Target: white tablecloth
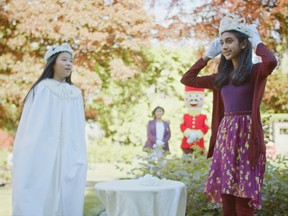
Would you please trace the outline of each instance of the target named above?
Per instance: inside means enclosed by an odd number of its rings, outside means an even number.
[[[165,184],[156,186],[150,186],[142,185],[139,180],[116,180],[114,181],[103,182],[95,184],[96,193],[105,207],[108,216],[184,216],[186,208],[186,188],[184,183],[176,181],[167,181]]]

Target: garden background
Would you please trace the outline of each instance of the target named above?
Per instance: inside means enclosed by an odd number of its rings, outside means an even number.
[[[259,0],[255,1],[215,0],[76,0],[0,0],[0,165],[0,178],[4,186],[0,188],[0,215],[7,216],[11,215],[11,172],[8,158],[21,114],[24,98],[29,89],[42,72],[44,64],[43,56],[48,46],[68,41],[76,52],[72,78],[74,84],[81,88],[84,98],[87,123],[87,142],[89,161],[89,167],[85,208],[85,215],[98,215],[103,209],[92,187],[95,182],[115,178],[135,177],[148,172],[145,167],[148,162],[142,150],[146,137],[146,125],[151,116],[151,112],[155,106],[159,105],[165,108],[164,118],[170,122],[172,136],[170,141],[171,155],[167,156],[167,166],[161,169],[161,176],[185,182],[188,190],[188,198],[187,215],[219,215],[220,210],[205,201],[203,189],[210,161],[196,154],[188,158],[182,156],[180,146],[182,135],[180,128],[182,117],[186,110],[184,103],[184,87],[179,81],[186,70],[202,55],[209,44],[218,34],[217,29],[220,20],[228,11],[237,13],[246,18],[248,23],[256,23],[263,41],[269,49],[273,51],[280,64],[269,78],[261,109],[262,113],[267,115],[286,114],[288,110],[288,55],[287,50],[288,36],[288,0]],[[281,157],[268,160],[266,176],[264,183],[263,208],[257,215],[288,215],[288,197],[287,178],[283,173],[288,173],[287,158]],[[211,92],[207,91],[205,105],[203,111],[211,121]],[[218,59],[214,59],[201,74],[215,73]],[[209,132],[205,138],[209,139]],[[264,120],[269,123],[269,118]]]

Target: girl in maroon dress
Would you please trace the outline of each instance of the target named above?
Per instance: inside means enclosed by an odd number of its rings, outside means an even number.
[[[207,199],[216,204],[222,206],[223,216],[245,216],[254,215],[254,208],[261,208],[261,190],[265,168],[266,155],[259,109],[267,78],[276,66],[277,62],[273,55],[262,42],[256,28],[252,25],[247,25],[244,19],[234,15],[228,14],[221,20],[219,30],[220,38],[216,38],[209,47],[204,56],[197,61],[184,75],[181,80],[184,85],[201,88],[207,88],[213,90],[212,136],[211,136],[208,157],[213,157],[205,189]],[[221,58],[218,68],[218,73],[206,76],[198,76],[198,74],[211,58],[214,58],[221,53]],[[262,63],[252,64],[252,47],[256,50],[256,54],[262,58]]]

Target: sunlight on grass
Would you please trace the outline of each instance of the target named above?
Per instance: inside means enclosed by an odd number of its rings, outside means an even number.
[[[3,216],[11,216],[12,214],[12,208],[11,210],[12,202],[12,194],[11,185],[7,185],[4,187],[0,187],[0,215]]]
[[[85,197],[84,212],[84,216],[96,216],[100,215],[100,213],[104,210],[104,206],[102,205],[100,201],[96,195],[96,192],[94,188],[86,188]]]
[[[104,206],[103,206],[98,198],[97,198],[95,189],[92,187],[88,188],[86,188],[85,195],[84,212],[84,216],[97,216],[104,210]],[[0,187],[0,215],[3,216],[11,216],[12,214],[12,190],[11,185],[8,185],[4,187]]]

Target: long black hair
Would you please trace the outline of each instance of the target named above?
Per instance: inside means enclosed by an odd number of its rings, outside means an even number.
[[[216,88],[220,88],[226,85],[230,82],[234,85],[238,86],[242,84],[250,77],[252,69],[253,64],[252,61],[252,46],[246,34],[233,30],[229,31],[226,31],[233,33],[239,41],[239,43],[241,43],[245,40],[247,40],[247,43],[244,49],[241,49],[241,52],[237,68],[234,68],[231,60],[226,60],[222,53],[220,62],[218,66],[218,72],[215,78],[214,84]]]
[[[54,70],[53,66],[54,66],[57,59],[57,58],[61,52],[60,52],[53,55],[48,59],[44,69],[41,75],[38,79],[32,86],[30,90],[28,92],[24,100],[24,104],[27,99],[29,94],[32,92],[34,98],[34,89],[37,85],[39,83],[43,80],[47,78],[48,78],[52,79],[54,75]],[[71,72],[69,76],[65,78],[65,81],[70,84],[73,84],[71,80]]]

